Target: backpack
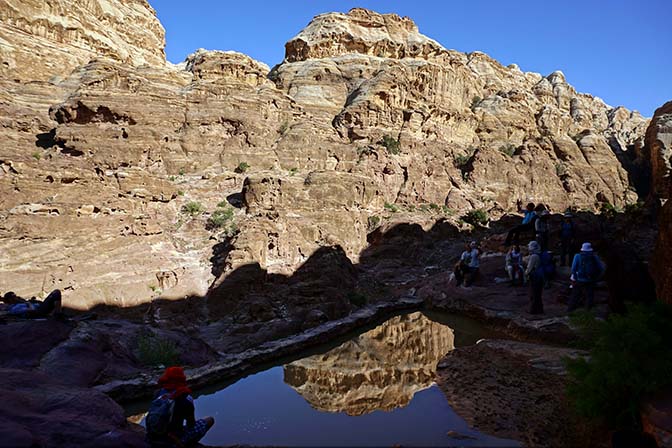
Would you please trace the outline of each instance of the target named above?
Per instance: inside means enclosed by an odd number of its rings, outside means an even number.
[[[147,433],[152,436],[163,436],[168,435],[169,427],[173,417],[175,401],[171,393],[161,391],[160,395],[155,398],[151,403],[146,418],[146,425]]]
[[[597,260],[593,254],[587,254],[583,253],[578,256],[580,257],[577,272],[577,281],[583,281],[592,282],[597,281],[601,273],[601,269],[598,264]]]
[[[555,265],[553,257],[551,253],[547,251],[543,251],[540,255],[540,266],[543,270],[546,276],[551,276],[555,271]]]

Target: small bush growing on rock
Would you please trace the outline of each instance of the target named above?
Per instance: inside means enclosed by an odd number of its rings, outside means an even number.
[[[178,348],[174,341],[160,337],[150,332],[145,332],[138,336],[137,343],[137,350],[138,360],[143,364],[149,366],[168,366],[177,364],[180,358]]]
[[[34,152],[32,155],[32,157],[39,161],[41,159],[42,155],[40,152]]]
[[[181,177],[182,176],[185,174],[185,170],[184,168],[180,168],[178,173]]]
[[[361,307],[365,305],[368,301],[367,297],[361,293],[360,293],[356,291],[353,291],[349,293],[347,297],[349,301],[353,306],[357,307]]]
[[[211,229],[219,229],[224,227],[233,220],[234,215],[234,211],[232,207],[228,207],[224,208],[219,208],[212,213],[208,220],[208,227]]]
[[[394,138],[389,135],[385,135],[379,143],[380,144],[385,147],[390,154],[396,155],[401,152],[400,147],[400,141]]]
[[[446,205],[443,205],[441,208],[443,213],[447,215],[451,216],[455,214],[455,210],[453,209],[452,209]]]
[[[465,214],[462,218],[465,222],[471,224],[475,226],[479,225],[483,226],[487,224],[489,220],[488,212],[480,208],[475,210],[471,210]]]
[[[472,111],[473,112],[478,105],[482,100],[483,99],[479,96],[474,96],[472,99],[471,103],[470,108]]]
[[[280,127],[278,131],[281,135],[283,135],[289,130],[289,126],[288,122],[283,122]]]
[[[672,306],[659,302],[649,305],[630,305],[626,315],[611,314],[607,321],[598,321],[584,313],[572,316],[572,323],[580,329],[590,347],[590,357],[566,360],[569,376],[568,395],[579,415],[601,421],[613,428],[623,428],[640,429],[640,407],[643,399],[672,386],[672,352],[670,348],[672,344]]]
[[[169,177],[169,181],[174,182],[176,181],[176,176],[172,175],[170,176]]]
[[[429,206],[432,211],[438,211],[439,209],[439,208],[438,204],[434,203],[430,203]]]
[[[515,145],[511,144],[512,143],[508,143],[506,144],[501,146],[499,149],[500,152],[508,156],[508,157],[512,157],[515,153],[516,149]]]
[[[645,203],[642,201],[638,201],[635,203],[629,203],[625,205],[624,212],[628,214],[637,214],[641,212],[645,207]]]
[[[559,178],[568,174],[567,166],[562,162],[559,162],[555,164],[555,168],[556,174]]]
[[[186,193],[182,190],[178,190],[177,193],[178,196],[184,196],[185,194]]]
[[[363,156],[367,156],[372,154],[375,152],[373,147],[366,145],[368,146],[361,146],[356,148],[357,153],[360,158]]]
[[[201,203],[195,201],[191,201],[182,206],[182,212],[189,215],[194,216],[201,214],[204,210],[204,209]]]
[[[621,212],[622,210],[612,204],[608,202],[601,202],[600,205],[599,210],[600,208],[600,213],[606,217],[612,217]]]
[[[246,172],[250,167],[250,165],[245,162],[240,162],[239,164],[234,171],[241,174]]]
[[[289,174],[290,176],[294,176],[298,171],[298,168],[294,167],[289,170]]]
[[[384,208],[389,211],[393,213],[395,213],[399,211],[399,210],[398,206],[394,204],[390,204],[386,202],[384,205]]]
[[[367,222],[368,226],[368,230],[369,232],[375,230],[379,225],[381,221],[380,217],[376,216],[369,216]]]
[[[454,164],[458,169],[462,169],[466,167],[473,157],[477,150],[477,148],[473,147],[469,147],[464,154],[459,154],[454,156]]]

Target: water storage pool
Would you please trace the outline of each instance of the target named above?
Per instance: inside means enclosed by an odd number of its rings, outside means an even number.
[[[474,431],[452,410],[443,393],[434,382],[435,367],[442,356],[456,346],[469,345],[487,334],[470,320],[416,312],[393,317],[376,327],[324,352],[311,355],[249,376],[213,393],[204,393],[196,398],[197,417],[213,415],[217,423],[202,441],[205,445],[313,446],[474,446],[502,447],[519,446],[514,442],[495,438]]]

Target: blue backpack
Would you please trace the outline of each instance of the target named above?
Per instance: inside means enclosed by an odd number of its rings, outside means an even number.
[[[601,273],[601,269],[596,258],[592,253],[588,254],[584,253],[579,254],[579,258],[580,256],[577,272],[577,281],[592,282],[597,281]]]
[[[547,251],[543,251],[540,255],[540,264],[545,276],[550,276],[555,273],[555,265],[552,254]]]
[[[170,424],[174,414],[175,401],[171,393],[164,390],[162,390],[158,396],[151,402],[146,418],[146,427],[148,435],[153,436],[164,436],[168,435]]]

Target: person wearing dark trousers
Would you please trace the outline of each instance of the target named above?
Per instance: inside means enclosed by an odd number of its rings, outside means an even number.
[[[548,249],[549,232],[548,223],[548,219],[550,215],[547,210],[543,210],[540,214],[538,219],[535,220],[534,228],[535,230],[535,239],[539,244],[542,252],[547,251]]]
[[[9,308],[8,313],[14,316],[32,319],[41,318],[45,318],[51,315],[58,315],[62,314],[62,298],[60,290],[55,289],[42,301],[37,301],[34,297],[30,300],[26,300],[21,298],[12,292],[7,292],[2,300],[8,303],[14,303]]]
[[[525,210],[523,211],[524,215],[523,219],[521,224],[515,227],[508,232],[507,237],[505,241],[505,246],[510,246],[512,243],[519,244],[519,238],[521,233],[527,232],[534,233],[534,224],[536,220],[537,216],[535,210],[535,204],[531,203],[528,203]]]
[[[572,257],[575,234],[575,227],[572,219],[573,215],[569,212],[563,213],[560,229],[560,241],[561,245],[560,258],[560,266],[566,266]]]
[[[591,309],[594,303],[594,291],[596,283],[604,272],[604,266],[598,257],[594,253],[591,243],[587,242],[582,245],[580,253],[575,255],[572,263],[571,272],[572,287],[573,291],[568,306],[568,312],[572,312],[580,306],[582,300],[585,299],[585,304],[587,309]]]
[[[535,241],[531,241],[528,245],[528,249],[530,253],[525,274],[529,281],[530,287],[530,303],[529,314],[544,314],[542,296],[544,285],[544,280],[543,267],[541,264],[540,254],[541,250],[540,245]]]

